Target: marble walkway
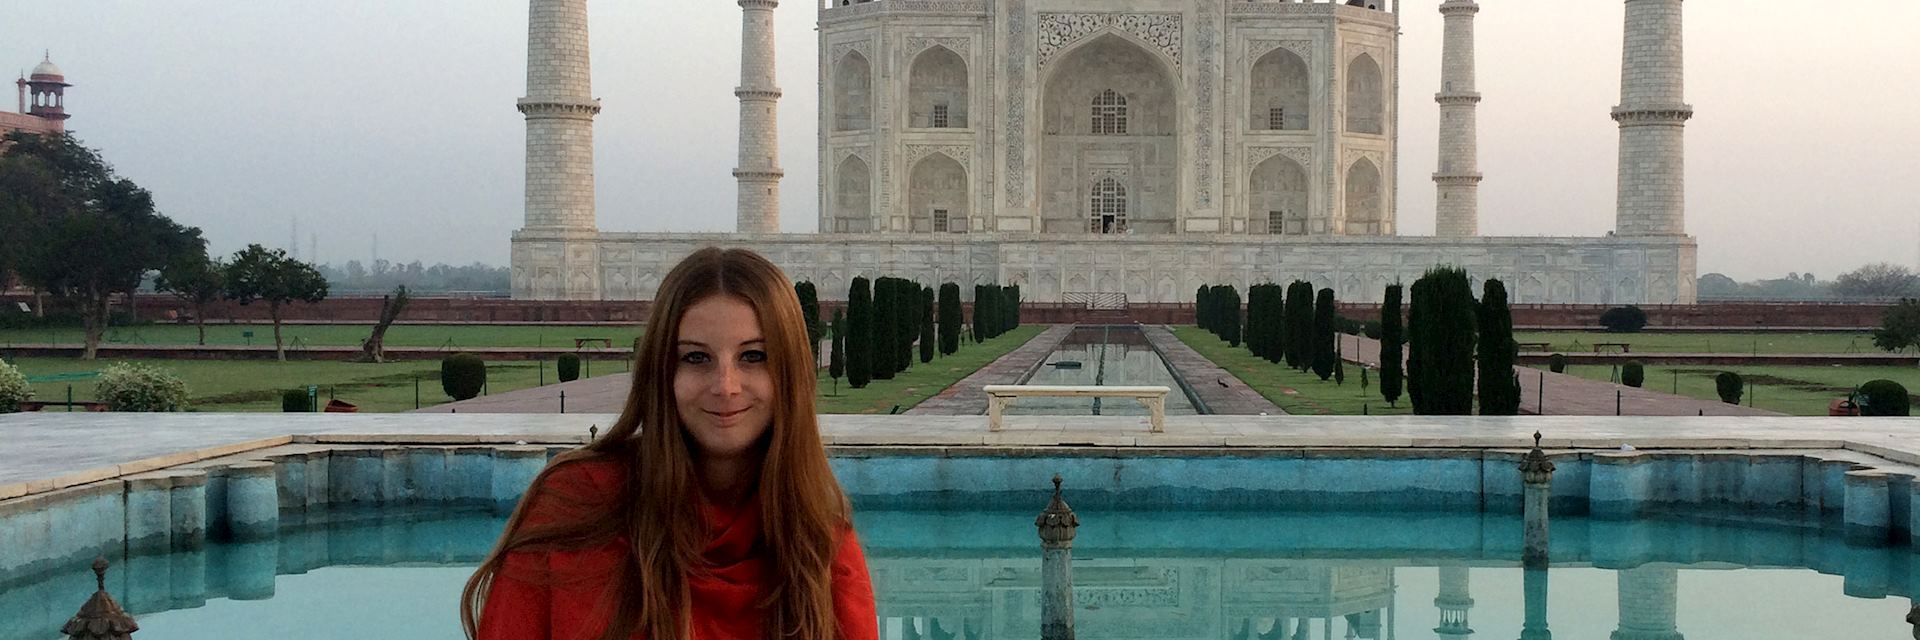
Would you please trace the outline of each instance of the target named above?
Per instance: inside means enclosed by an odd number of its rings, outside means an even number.
[[[1177,372],[1193,389],[1211,414],[1242,415],[1279,415],[1287,413],[1247,385],[1239,378],[1198,353],[1176,337],[1163,325],[1142,326],[1146,339],[1159,351],[1170,368]]]
[[[1052,325],[1024,344],[938,393],[902,413],[909,415],[980,415],[986,412],[988,402],[984,389],[985,385],[1002,384],[1016,384],[1041,363],[1067,336],[1076,325]]]

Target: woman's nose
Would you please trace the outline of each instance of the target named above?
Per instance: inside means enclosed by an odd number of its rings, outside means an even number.
[[[713,392],[719,395],[733,395],[740,392],[740,371],[734,363],[728,362],[720,365],[717,369],[713,387]]]

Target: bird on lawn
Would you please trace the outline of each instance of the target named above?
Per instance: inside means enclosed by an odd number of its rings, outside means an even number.
[[[1217,378],[1216,380],[1217,384],[1223,388],[1229,388],[1229,383],[1225,382],[1223,378]]]

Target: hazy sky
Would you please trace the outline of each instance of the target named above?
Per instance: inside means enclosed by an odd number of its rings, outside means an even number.
[[[509,233],[522,222],[523,121],[513,102],[524,93],[526,0],[329,0],[321,3],[268,0],[66,0],[8,3],[0,28],[0,68],[29,69],[47,48],[69,77],[71,127],[128,176],[153,191],[166,214],[205,230],[217,253],[252,242],[286,245],[297,216],[302,255],[316,232],[321,261],[368,259],[376,232],[383,259],[506,263]],[[1700,272],[1720,271],[1744,279],[1810,270],[1824,278],[1866,262],[1920,260],[1920,116],[1919,1],[1869,0],[1814,5],[1787,0],[1695,0],[1687,3],[1688,98],[1698,113],[1688,127],[1688,231],[1700,240]],[[725,0],[592,0],[594,88],[606,108],[597,121],[598,225],[603,230],[729,231],[733,224],[739,7]],[[1478,19],[1483,233],[1491,235],[1600,235],[1613,225],[1617,130],[1607,111],[1617,103],[1623,3],[1619,0],[1485,0]],[[1441,18],[1434,0],[1403,4],[1400,227],[1407,236],[1432,233]],[[813,232],[817,217],[815,4],[788,0],[778,10],[784,230]]]

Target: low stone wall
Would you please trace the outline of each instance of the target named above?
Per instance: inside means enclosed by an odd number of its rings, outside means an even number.
[[[831,447],[833,469],[851,498],[864,508],[1023,509],[1047,503],[1050,475],[1062,474],[1071,504],[1081,511],[1332,510],[1518,513],[1522,491],[1517,450],[1419,449],[988,447],[838,447]],[[213,541],[267,540],[310,512],[433,505],[462,505],[508,511],[551,456],[568,446],[304,445],[284,446],[0,500],[0,585],[85,565],[95,555],[191,553]],[[1634,522],[1672,514],[1758,516],[1809,527],[1838,526],[1851,546],[1920,546],[1913,508],[1917,494],[1913,468],[1849,450],[1603,451],[1554,451],[1553,511],[1563,515],[1587,514],[1602,522]]]

